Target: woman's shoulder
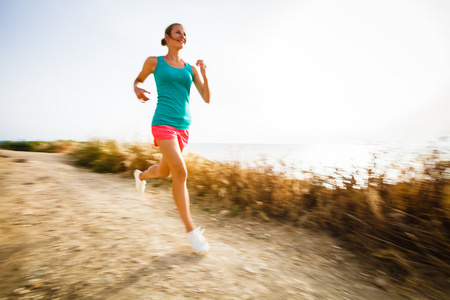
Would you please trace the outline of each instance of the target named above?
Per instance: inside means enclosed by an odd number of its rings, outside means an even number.
[[[155,67],[158,62],[159,57],[157,56],[151,56],[147,58],[145,63],[147,64],[154,65],[155,65]]]
[[[153,73],[155,70],[158,63],[158,57],[154,56],[151,56],[147,58],[144,64],[144,69],[146,69],[149,73]]]
[[[190,69],[193,75],[196,75],[198,73],[196,67],[195,69],[195,65],[187,63],[187,66],[190,66]]]

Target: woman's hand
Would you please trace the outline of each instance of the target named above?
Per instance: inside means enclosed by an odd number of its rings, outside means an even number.
[[[144,103],[150,99],[145,95],[145,93],[149,94],[151,93],[142,88],[135,86],[134,90],[138,99],[143,103]]]
[[[196,64],[200,69],[202,77],[205,78],[206,76],[206,65],[203,60],[198,60],[196,63]]]

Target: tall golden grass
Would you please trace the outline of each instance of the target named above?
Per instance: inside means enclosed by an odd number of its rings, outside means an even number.
[[[258,218],[265,221],[274,220],[327,231],[341,240],[346,247],[361,255],[377,268],[390,273],[391,277],[409,285],[427,284],[441,290],[447,285],[450,272],[450,162],[442,159],[440,153],[436,151],[427,155],[419,155],[414,165],[396,171],[401,175],[395,182],[386,180],[389,169],[381,170],[369,169],[357,171],[366,173],[364,184],[356,183],[355,177],[359,174],[346,174],[338,171],[333,175],[324,175],[307,172],[305,179],[295,179],[282,170],[277,170],[263,160],[252,167],[246,167],[236,161],[226,163],[210,161],[198,156],[190,155],[185,158],[188,171],[188,185],[194,201],[201,203],[209,212],[227,208],[234,215],[238,214],[246,218]],[[138,144],[120,145],[114,141],[92,141],[85,143],[80,143],[71,154],[78,165],[88,167],[98,172],[126,172],[131,174],[134,169],[143,170],[159,161],[160,155],[156,147]]]
[[[416,284],[429,282],[430,276],[436,281],[438,277],[444,280],[450,275],[450,162],[441,160],[438,152],[420,158],[422,166],[399,171],[403,175],[394,182],[385,180],[388,170],[377,174],[371,169],[363,170],[368,174],[365,186],[356,183],[356,174],[338,174],[325,176],[311,173],[308,179],[300,180],[289,177],[282,171],[275,172],[273,166],[263,163],[254,168],[245,168],[237,163],[224,163],[210,162],[198,157],[187,161],[189,176],[188,182],[191,189],[199,196],[203,197],[206,205],[214,205],[229,208],[236,206],[248,217],[258,217],[265,220],[274,219],[291,222],[301,226],[324,229],[343,241],[347,247],[372,259],[372,263],[390,272],[393,278],[413,280]]]
[[[0,148],[8,150],[21,151],[47,152],[50,153],[68,153],[73,151],[78,147],[79,143],[75,141],[69,140],[60,140],[56,141],[49,142],[41,141],[18,141],[20,142],[7,141],[0,144]]]

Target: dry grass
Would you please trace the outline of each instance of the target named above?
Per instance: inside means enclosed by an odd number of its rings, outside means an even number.
[[[60,153],[68,153],[74,151],[79,145],[79,143],[71,140],[57,140],[59,141],[47,142],[42,141],[18,142],[13,142],[9,141],[1,143],[0,146],[1,149],[11,150],[18,151],[32,151],[37,152]]]
[[[364,184],[357,184],[355,179],[359,174],[345,174],[338,171],[332,176],[309,173],[306,180],[293,179],[283,171],[277,171],[263,160],[255,167],[245,167],[236,162],[224,163],[209,161],[193,154],[186,157],[189,190],[207,210],[213,212],[223,209],[229,210],[231,215],[239,214],[243,217],[265,220],[275,220],[327,231],[340,239],[347,248],[364,256],[367,262],[386,272],[403,284],[410,285],[426,284],[442,291],[447,286],[450,273],[450,162],[441,160],[438,152],[417,157],[414,166],[395,171],[401,175],[396,182],[386,180],[388,169],[375,171],[371,169],[357,171],[366,174]],[[123,172],[130,175],[133,169],[145,169],[159,161],[160,155],[156,147],[137,144],[119,145],[113,141],[91,141],[77,146],[72,154],[79,165],[88,167],[98,172]]]
[[[275,219],[296,224],[300,226],[326,230],[341,240],[346,247],[363,256],[366,261],[386,272],[400,283],[410,285],[426,285],[440,290],[448,284],[447,279],[450,275],[450,163],[441,160],[439,153],[419,156],[414,167],[410,167],[404,170],[397,170],[400,176],[396,182],[385,180],[390,169],[378,170],[377,175],[372,169],[358,170],[366,175],[364,185],[357,184],[355,178],[362,174],[345,174],[338,171],[332,176],[309,173],[307,179],[302,180],[294,179],[282,171],[276,171],[262,160],[256,168],[247,168],[235,162],[229,163],[210,162],[200,157],[191,157],[186,160],[189,174],[188,182],[191,192],[195,192],[210,210],[216,211],[222,207],[236,213],[241,212],[246,217],[255,217],[265,220]]]
[[[99,140],[94,140],[84,143],[80,143],[78,148],[69,154],[75,158],[75,162],[78,166],[90,168],[94,171],[102,173],[122,173],[126,176],[131,177],[134,169],[145,170],[150,166],[158,163],[161,157],[158,149],[152,145],[135,143],[131,144],[125,144],[119,145],[116,141],[112,140],[101,141]],[[159,178],[151,181],[152,186],[159,186],[163,184],[168,183],[168,179]]]
[[[332,176],[324,176],[310,173],[308,179],[298,180],[287,177],[284,172],[275,172],[271,166],[264,163],[255,168],[243,168],[239,163],[223,163],[209,162],[197,157],[187,161],[189,176],[188,182],[191,189],[204,198],[205,204],[212,207],[221,206],[229,209],[234,208],[244,212],[246,217],[258,217],[265,220],[274,219],[291,222],[303,226],[326,230],[343,241],[346,247],[370,259],[372,264],[385,271],[401,282],[418,285],[433,285],[437,288],[448,285],[447,279],[450,274],[450,181],[449,177],[450,163],[440,160],[439,152],[434,154],[420,157],[421,167],[400,170],[401,177],[395,183],[385,180],[388,169],[375,175],[371,169],[365,170],[367,179],[363,187],[355,181],[356,174],[343,175],[338,172]]]

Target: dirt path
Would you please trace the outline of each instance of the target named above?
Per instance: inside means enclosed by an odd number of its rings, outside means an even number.
[[[192,254],[184,235],[183,228],[169,192],[164,188],[149,188],[144,196],[137,195],[134,189],[134,181],[117,175],[98,174],[71,166],[68,157],[62,154],[31,153],[0,150],[0,299],[259,299],[424,299],[409,295],[395,289],[379,278],[376,270],[369,271],[360,269],[353,255],[337,246],[335,241],[322,234],[288,226],[250,221],[218,214],[208,214],[193,204],[193,216],[197,224],[207,228],[205,234],[212,247],[210,253],[203,257]]]

